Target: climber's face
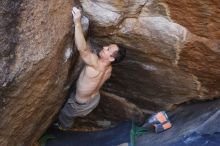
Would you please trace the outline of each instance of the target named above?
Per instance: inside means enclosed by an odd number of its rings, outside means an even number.
[[[111,61],[111,62],[115,60],[114,57],[114,55],[118,50],[119,49],[117,45],[115,44],[111,44],[107,46],[102,47],[104,48],[99,52],[99,56],[103,59]]]

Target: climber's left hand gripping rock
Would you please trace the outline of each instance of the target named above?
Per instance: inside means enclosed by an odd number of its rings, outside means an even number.
[[[73,19],[74,23],[80,22],[81,18],[81,10],[76,7],[73,7],[72,10]]]

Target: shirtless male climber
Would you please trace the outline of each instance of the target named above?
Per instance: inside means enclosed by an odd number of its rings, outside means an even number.
[[[64,106],[61,110],[59,116],[59,121],[61,128],[71,128],[73,124],[75,117],[81,117],[86,115],[92,111],[99,103],[100,97],[99,91],[102,86],[106,80],[110,78],[112,70],[112,64],[122,61],[125,56],[126,52],[125,48],[119,47],[115,44],[111,44],[103,47],[103,48],[97,55],[92,53],[85,40],[81,24],[81,11],[75,7],[73,7],[72,14],[73,14],[73,18],[75,25],[75,42],[76,46],[79,51],[80,55],[85,63],[85,65],[77,81],[76,87],[76,91],[72,92],[70,96]]]

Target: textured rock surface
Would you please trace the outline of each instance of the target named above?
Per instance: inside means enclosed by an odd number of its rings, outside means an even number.
[[[128,49],[128,55],[124,62],[114,67],[112,77],[103,88],[102,100],[98,109],[90,117],[92,125],[96,125],[102,128],[123,119],[134,119],[141,120],[143,116],[142,112],[147,113],[161,109],[170,109],[181,103],[194,99],[209,99],[219,97],[220,83],[219,55],[220,51],[220,19],[218,15],[220,6],[220,1],[216,0],[192,1],[168,0],[80,0],[84,13],[90,20],[90,31],[89,35],[93,46],[105,45],[111,43],[121,43]],[[30,145],[41,135],[51,122],[63,102],[72,78],[77,76],[81,63],[75,62],[79,65],[75,68],[70,60],[72,44],[71,28],[72,24],[70,11],[73,4],[73,0],[41,1],[32,1],[0,0],[0,48],[0,120],[0,146],[7,146],[17,145],[22,146]]]
[[[68,58],[72,49],[71,34],[71,25],[72,27],[71,14],[72,0],[62,1],[63,0],[51,1],[35,1],[33,0],[29,1],[1,0],[0,3],[0,32],[1,36],[0,43],[0,110],[0,146],[29,146],[38,139],[52,121],[52,119],[62,104],[68,85],[67,79],[70,66],[71,63]]]
[[[86,0],[81,0],[84,11],[91,21],[92,39],[99,44],[106,44],[110,42],[122,43],[128,50],[128,56],[122,64],[115,66],[114,72],[111,79],[105,86],[103,90],[120,96],[135,104],[142,109],[147,109],[156,110],[159,108],[170,108],[174,105],[193,99],[202,99],[219,97],[219,83],[220,78],[219,61],[220,46],[219,41],[220,37],[219,34],[220,18],[216,15],[219,11],[220,2],[216,0],[212,1],[181,1],[159,0],[152,0],[146,1],[142,0],[130,1],[108,1],[100,0],[96,1]]]

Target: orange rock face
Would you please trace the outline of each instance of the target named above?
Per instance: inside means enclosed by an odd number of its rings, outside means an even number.
[[[218,97],[220,93],[219,92],[220,84],[219,65],[220,41],[220,18],[218,14],[220,12],[219,8],[220,4],[220,1],[215,0],[211,1],[177,1],[173,2],[168,0],[166,1],[169,6],[170,13],[170,17],[176,22],[187,28],[191,32],[189,36],[188,41],[185,46],[182,47],[180,55],[180,60],[178,66],[182,69],[188,72],[197,78],[198,88],[198,96],[201,98],[207,98]]]
[[[220,3],[220,1],[216,0],[207,1],[209,0],[201,1],[197,0],[193,1],[187,0],[182,1],[180,0],[175,1],[171,0],[165,0],[165,1],[168,5],[170,13],[170,17],[176,22],[182,25],[188,29],[191,32],[199,36],[203,36],[210,39],[219,39],[220,35],[220,30],[219,32],[220,26],[219,27],[220,20],[220,16],[218,15],[220,11],[219,7]]]
[[[24,1],[20,2],[14,1],[1,1],[1,14],[1,44],[1,55],[0,59],[1,65],[0,74],[1,78],[0,93],[0,120],[0,146],[29,146],[40,137],[51,122],[53,117],[58,111],[64,100],[65,95],[69,85],[67,81],[68,75],[68,71],[70,67],[70,60],[68,54],[72,50],[71,29],[72,24],[71,9],[73,4],[71,0],[63,1],[62,0],[54,1]]]
[[[119,43],[128,48],[128,55],[124,62],[114,67],[112,78],[108,82],[103,88],[104,91],[117,95],[136,105],[136,106],[144,111],[147,110],[155,111],[159,109],[169,109],[181,103],[192,100],[211,99],[219,96],[220,83],[219,56],[220,50],[219,35],[220,19],[218,14],[220,2],[216,0],[210,1],[188,1],[156,0],[144,1],[140,0],[132,1],[113,1],[115,2],[101,0],[97,1],[88,1],[80,0],[85,13],[89,18],[91,22],[91,38],[96,43],[103,45],[110,43]]]

